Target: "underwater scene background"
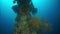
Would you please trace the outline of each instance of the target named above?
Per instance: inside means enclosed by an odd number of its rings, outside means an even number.
[[[32,1],[34,5],[34,7],[36,7],[38,11],[37,14],[33,15],[34,16],[40,17],[38,18],[46,21],[46,22],[51,24],[52,26],[52,31],[44,34],[59,34],[60,33],[59,30],[60,32],[59,25],[60,27],[59,18],[59,9],[60,3],[59,5],[59,0],[32,0]],[[14,13],[13,9],[12,11],[12,6],[16,4],[13,4],[13,0],[0,0],[0,34],[13,34],[14,25],[15,23],[15,19],[17,15],[18,14]]]

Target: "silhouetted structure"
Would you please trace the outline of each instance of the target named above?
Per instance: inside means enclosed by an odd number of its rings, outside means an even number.
[[[48,24],[45,24],[37,18],[36,17],[32,17],[30,13],[34,14],[37,13],[37,10],[33,5],[31,1],[32,0],[14,0],[13,3],[17,3],[17,5],[15,5],[11,8],[13,9],[16,14],[17,12],[16,23],[14,31],[14,34],[38,34],[38,32],[43,32],[42,33],[44,32],[44,28],[47,29],[48,28]],[[42,31],[40,31],[40,30],[41,30]]]

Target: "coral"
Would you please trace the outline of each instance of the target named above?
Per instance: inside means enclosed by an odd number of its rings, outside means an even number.
[[[16,14],[17,12],[16,23],[14,30],[14,34],[37,34],[39,32],[37,31],[43,32],[49,28],[48,24],[45,23],[36,17],[32,17],[30,13],[31,11],[32,14],[36,14],[37,13],[37,9],[35,8],[34,7],[31,1],[32,0],[14,0],[13,3],[17,2],[17,5],[15,5],[11,8],[13,9]]]

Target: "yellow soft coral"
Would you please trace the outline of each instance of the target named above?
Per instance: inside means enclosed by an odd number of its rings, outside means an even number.
[[[39,25],[40,26],[38,18],[34,17],[33,19],[32,17],[32,25],[35,29],[39,29]]]
[[[32,19],[32,23],[31,21],[33,28],[34,26],[35,30],[39,30],[39,29],[43,31],[44,32],[49,30],[50,26],[46,23],[44,21],[40,20],[36,17],[33,17]]]

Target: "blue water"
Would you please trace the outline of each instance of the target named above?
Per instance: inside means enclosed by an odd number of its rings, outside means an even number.
[[[48,19],[46,21],[49,23],[51,23],[53,27],[52,26],[53,30],[53,31],[49,33],[46,34],[59,34],[59,30],[58,32],[59,28],[59,21],[58,23],[59,15],[59,1],[57,0],[32,0],[32,1],[34,5],[38,10],[37,14],[36,15],[37,16],[42,19]],[[11,7],[16,4],[13,4],[13,0],[0,0],[0,34],[13,34],[13,30],[15,22],[15,19],[17,14],[15,14],[13,10],[12,11]],[[34,16],[35,16],[35,15],[34,15]]]

